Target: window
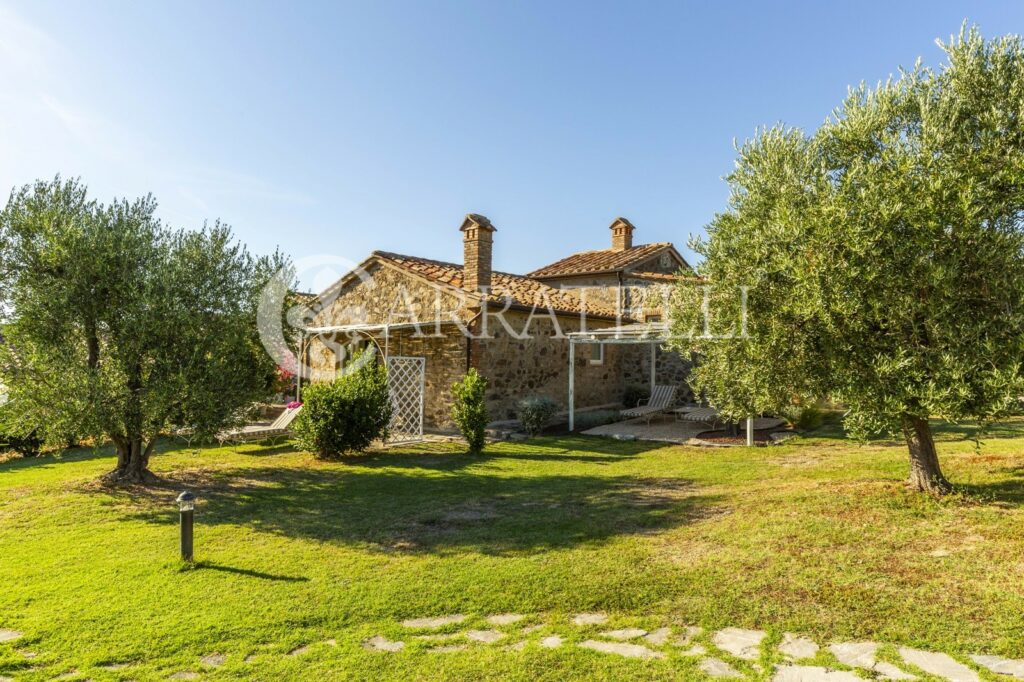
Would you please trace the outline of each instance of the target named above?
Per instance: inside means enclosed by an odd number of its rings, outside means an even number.
[[[595,365],[603,364],[604,360],[604,344],[600,343],[591,343],[590,346],[590,364]]]
[[[646,314],[645,317],[645,323],[660,323],[662,320],[662,316],[659,314]]]

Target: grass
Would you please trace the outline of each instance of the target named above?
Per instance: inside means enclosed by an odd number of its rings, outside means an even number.
[[[464,612],[471,620],[448,630],[482,626],[485,615],[506,612],[528,614],[525,622],[504,628],[511,644],[524,624],[542,624],[529,640],[558,633],[574,643],[589,633],[568,623],[570,613],[600,610],[612,616],[608,627],[683,625],[759,627],[776,639],[785,631],[809,634],[820,643],[857,638],[963,654],[991,653],[1024,658],[1024,422],[1011,422],[993,431],[979,451],[971,440],[972,426],[941,426],[937,437],[946,475],[959,484],[958,495],[939,501],[903,490],[907,456],[901,444],[851,445],[826,424],[819,436],[772,448],[701,449],[578,437],[556,437],[492,445],[484,457],[468,458],[456,444],[431,444],[378,453],[344,462],[324,463],[287,446],[191,449],[168,442],[153,459],[153,468],[167,483],[151,490],[109,490],[95,481],[113,465],[109,453],[86,450],[0,464],[0,627],[24,631],[24,638],[0,646],[0,675],[25,679],[149,680],[194,670],[205,679],[699,679],[694,661],[675,655],[656,661],[628,660],[571,647],[509,651],[498,645],[476,645],[452,654],[431,653],[398,624],[404,618]],[[198,492],[195,567],[178,562],[175,496],[185,486]],[[367,651],[360,642],[379,634],[410,643],[398,655]],[[209,653],[227,656],[224,666],[207,669],[198,660]]]

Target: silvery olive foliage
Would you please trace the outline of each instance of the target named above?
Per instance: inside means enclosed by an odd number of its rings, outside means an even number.
[[[672,322],[676,349],[701,353],[693,384],[717,406],[733,417],[781,409],[795,400],[831,397],[847,406],[846,427],[855,436],[904,432],[911,454],[911,484],[920,489],[942,492],[949,488],[938,467],[927,418],[992,420],[1010,412],[1024,393],[1024,79],[1024,46],[1017,35],[986,41],[977,29],[965,27],[941,47],[946,61],[936,70],[919,64],[874,88],[858,86],[814,133],[779,126],[764,130],[739,147],[735,170],[727,177],[731,190],[729,206],[707,226],[707,236],[692,245],[704,257],[699,269],[703,284],[682,283],[674,295]],[[710,311],[708,335],[701,306]]]
[[[0,216],[0,281],[6,320],[0,352],[0,378],[9,391],[11,410],[23,422],[44,426],[45,434],[75,433],[109,438],[116,446],[119,461],[110,478],[145,482],[149,457],[160,434],[179,427],[197,436],[209,435],[241,418],[243,408],[271,392],[275,366],[258,341],[255,312],[261,288],[281,265],[280,258],[256,258],[232,238],[230,229],[218,223],[198,231],[172,230],[159,222],[153,197],[101,204],[89,198],[84,184],[59,178],[16,189]]]

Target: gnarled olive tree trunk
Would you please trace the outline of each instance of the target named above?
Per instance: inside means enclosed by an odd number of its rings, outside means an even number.
[[[107,481],[119,483],[153,483],[157,478],[148,468],[149,458],[155,446],[157,438],[153,438],[148,444],[140,437],[134,437],[112,436],[117,454],[117,467],[105,476]]]
[[[910,474],[908,484],[914,490],[940,495],[950,492],[952,487],[941,471],[928,419],[904,413],[901,418],[904,436],[909,450],[910,462]]]

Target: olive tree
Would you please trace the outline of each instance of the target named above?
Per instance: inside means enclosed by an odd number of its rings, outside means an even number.
[[[814,134],[780,127],[763,130],[740,147],[735,170],[727,177],[731,190],[728,209],[714,218],[694,247],[703,257],[704,286],[681,285],[673,302],[674,347],[702,354],[692,382],[713,402],[734,418],[781,408],[796,398],[831,397],[847,406],[846,425],[852,436],[901,433],[909,449],[911,487],[940,494],[951,488],[940,468],[928,418],[993,420],[1010,412],[1024,391],[1024,109],[1024,46],[1017,35],[985,41],[976,29],[965,30],[941,46],[947,58],[937,70],[918,65],[874,88],[857,87]]]
[[[0,380],[7,386],[13,412],[23,421],[42,426],[45,434],[75,433],[110,438],[117,452],[117,465],[108,478],[142,483],[152,478],[147,464],[160,434],[175,426],[201,437],[239,420],[243,408],[271,392],[275,366],[257,340],[256,315],[259,291],[276,269],[276,258],[253,258],[220,223],[199,231],[168,230],[156,217],[156,203],[151,197],[101,204],[89,199],[83,184],[58,178],[15,190],[0,217],[2,297],[7,318],[0,347]]]

